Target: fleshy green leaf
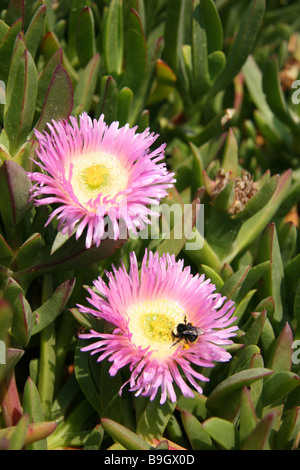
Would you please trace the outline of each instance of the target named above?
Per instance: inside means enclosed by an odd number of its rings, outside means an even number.
[[[199,393],[195,392],[194,397],[192,400],[188,398],[183,396],[183,395],[178,398],[177,404],[177,408],[181,411],[187,411],[195,416],[201,421],[205,420],[208,416],[208,411],[206,407],[206,397]]]
[[[54,70],[51,80],[46,93],[40,117],[35,126],[37,130],[41,131],[46,128],[46,124],[53,119],[59,120],[60,119],[67,119],[69,116],[73,107],[73,92],[70,78],[63,66],[59,63]],[[59,53],[54,56],[59,58]],[[53,56],[51,65],[54,61],[54,57]]]
[[[290,138],[290,134],[282,123],[275,117],[268,104],[263,90],[262,83],[263,75],[253,57],[250,55],[242,68],[246,84],[252,100],[255,104],[258,110],[255,114],[255,119],[259,128],[265,130],[270,141],[276,145],[281,141],[289,142]]]
[[[55,385],[56,371],[56,353],[55,349],[56,345],[56,339],[54,323],[51,323],[41,331],[41,335],[38,380],[38,390],[40,397],[45,419],[49,419],[51,412]]]
[[[103,56],[107,74],[118,75],[122,72],[123,52],[124,45],[123,42],[123,0],[112,0],[109,5],[108,9],[106,13],[103,31]]]
[[[214,82],[224,69],[226,62],[226,58],[225,54],[221,51],[218,50],[214,51],[208,55],[208,64],[209,74],[212,82]]]
[[[32,129],[32,125],[34,116],[37,93],[38,76],[36,67],[33,59],[29,51],[25,49],[24,53],[20,59],[18,59],[18,64],[16,68],[16,72],[12,77],[9,73],[7,88],[7,100],[4,111],[4,126],[9,138],[10,144],[10,152],[13,156],[19,148],[25,141],[28,135]]]
[[[192,81],[193,79],[192,86],[195,91],[195,98],[197,99],[210,88],[210,79],[208,67],[207,50],[207,36],[205,27],[205,23],[200,1],[196,0],[193,3],[192,35]]]
[[[100,416],[102,415],[102,409],[100,400],[99,395],[100,395],[99,391],[100,377],[101,367],[91,355],[87,352],[82,352],[81,349],[83,346],[87,345],[87,342],[81,339],[79,339],[76,346],[74,366],[75,368],[75,375],[79,385],[89,402],[93,406]]]
[[[192,143],[189,143],[190,147],[192,151],[193,158],[192,171],[191,192],[192,199],[193,198],[194,198],[197,190],[203,186],[204,185],[203,178],[203,163],[201,154],[198,148]]]
[[[228,134],[225,145],[222,163],[222,167],[227,173],[228,171],[233,179],[239,176],[238,153],[238,146],[236,138],[232,129],[230,127]]]
[[[80,13],[75,34],[76,34],[76,50],[81,66],[84,67],[89,63],[94,56],[96,52],[95,35],[95,30],[93,12],[89,6],[85,6]]]
[[[242,298],[236,306],[234,313],[234,316],[238,319],[234,322],[238,324],[241,320],[253,296],[257,291],[256,289],[252,289]],[[222,288],[218,289],[221,290],[221,289]]]
[[[117,106],[118,91],[116,82],[113,77],[109,75],[110,76],[103,76],[101,80],[101,92],[99,102],[96,109],[96,116],[100,117],[101,113],[105,115],[105,121],[108,125],[115,120],[116,120]]]
[[[211,0],[201,0],[201,4],[202,14],[204,18],[206,35],[207,35],[207,48],[208,54],[221,50],[223,45],[223,31],[221,22],[215,3]]]
[[[279,429],[275,438],[275,448],[278,450],[289,450],[292,448],[294,435],[298,435],[300,427],[300,409],[295,407],[290,411],[282,421]]]
[[[46,14],[46,6],[42,4],[37,10],[33,16],[26,32],[25,37],[26,47],[34,59],[44,30],[44,26]]]
[[[270,376],[264,385],[263,392],[263,402],[264,406],[270,405],[278,400],[285,398],[291,391],[300,386],[300,378],[297,374],[287,371],[283,371],[279,372],[275,372],[271,378]]]
[[[102,412],[102,416],[113,420],[119,422],[121,421],[122,409],[122,401],[119,392],[122,385],[122,379],[119,371],[115,376],[110,376],[109,371],[111,365],[108,361],[104,361],[101,363],[100,388],[101,391],[100,396],[100,400]],[[100,364],[97,366],[100,367]]]
[[[266,311],[263,311],[263,312],[259,314],[257,318],[255,320],[247,330],[245,334],[241,339],[241,342],[246,346],[252,344],[257,344],[260,338],[266,319]]]
[[[268,317],[266,317],[264,325],[261,333],[260,340],[260,345],[264,354],[268,357],[271,348],[273,344],[275,339],[275,335],[274,330]],[[262,304],[257,305],[256,311],[258,311],[252,314],[255,318],[260,314],[256,313],[260,310],[257,308],[261,305],[262,305],[263,309],[265,306],[267,313],[268,311],[268,300],[269,300],[269,307],[272,313],[274,308],[272,304],[272,300],[270,297],[270,299],[265,299],[266,301],[262,301]]]
[[[149,91],[153,78],[158,58],[159,59],[163,49],[163,43],[162,38],[158,38],[158,39],[154,45],[148,48],[147,58],[148,58],[147,62],[145,75],[140,87],[139,87],[134,95],[130,116],[129,125],[134,125],[138,122],[140,117],[147,117],[147,111],[145,115],[144,110],[143,109],[147,100]],[[139,122],[139,128],[143,129],[142,123]]]
[[[73,0],[71,1],[70,10],[70,14],[68,20],[68,47],[72,55],[75,51],[76,39],[76,33],[78,29],[78,24],[81,12],[86,6],[86,1],[84,0]]]
[[[243,267],[226,280],[220,292],[227,297],[233,300],[237,300],[237,302],[245,296],[249,291],[260,279],[270,268],[270,262],[266,261],[255,266],[251,268],[250,266]]]
[[[259,244],[258,253],[257,257],[259,262],[263,262],[270,259],[272,262],[270,270],[263,278],[262,293],[263,297],[272,296],[275,304],[275,308],[273,316],[271,320],[275,327],[281,326],[284,319],[284,307],[283,300],[285,297],[284,272],[283,267],[276,229],[274,224],[270,224],[264,231]]]
[[[7,24],[1,19],[0,22],[0,41],[1,43],[4,39],[9,30],[9,25]]]
[[[94,409],[89,402],[81,397],[81,400],[73,406],[70,412],[65,417],[65,419],[59,422],[55,431],[47,440],[49,450],[65,447],[82,447],[85,445],[90,434],[90,430],[85,430],[90,426],[91,420],[95,419],[95,413]]]
[[[9,437],[9,446],[10,450],[21,450],[24,446],[29,423],[29,419],[28,415],[23,415],[25,416],[22,416],[18,423],[13,429]]]
[[[166,10],[166,20],[164,34],[164,40],[165,44],[164,51],[164,59],[173,70],[176,74],[178,70],[178,65],[181,49],[184,39],[184,21],[185,11],[187,7],[187,2],[183,2],[180,0],[168,0]]]
[[[21,444],[21,448],[39,440],[47,437],[54,432],[57,426],[57,423],[53,421],[48,422],[36,423],[28,424],[28,416],[24,416],[18,428],[16,427],[11,427],[0,430],[0,438],[4,436],[10,440],[13,436],[14,441],[13,443],[19,450]],[[25,427],[26,429],[25,437],[24,435]]]
[[[13,52],[15,41],[17,36],[20,32],[22,27],[22,18],[19,18],[13,23],[4,38],[0,46],[0,58],[1,68],[0,77],[6,84],[8,78],[9,70],[11,63],[11,57]]]
[[[264,382],[267,378],[262,377],[251,384],[249,388],[250,392],[251,399],[255,408],[257,415],[260,416],[262,415],[262,394]],[[263,368],[264,366],[264,360],[262,356],[263,355],[256,353],[258,354],[254,354],[251,360],[250,368]]]
[[[6,241],[0,233],[0,262],[2,265],[7,266],[9,265],[13,255],[13,251],[12,250]]]
[[[44,56],[46,61],[48,62],[56,52],[62,48],[62,46],[59,41],[56,35],[53,31],[48,31],[43,38],[41,44],[41,50]],[[67,55],[65,51],[64,52],[62,60],[62,64],[72,81],[75,82],[78,80],[78,76],[69,60]]]
[[[297,238],[297,229],[293,222],[289,222],[283,224],[278,231],[278,236],[283,266],[285,267],[290,261],[296,248]]]
[[[129,88],[134,92],[139,88],[143,81],[145,73],[147,60],[147,50],[146,41],[140,18],[137,12],[132,9],[129,18],[129,27],[127,43],[127,50],[124,75],[123,79],[121,83],[121,87],[125,86]]]
[[[156,71],[155,84],[154,88],[151,92],[150,96],[147,101],[147,106],[152,106],[150,105],[156,104],[169,98],[168,97],[175,89],[177,77],[169,66],[165,62],[158,58],[156,66]]]
[[[256,37],[262,21],[265,9],[265,0],[252,0],[248,5],[242,17],[238,33],[230,50],[227,56],[227,59],[225,67],[223,71],[219,76],[210,91],[210,96],[214,96],[219,91],[227,86],[240,70],[249,55],[252,51]]]
[[[279,70],[278,61],[276,57],[272,56],[267,62],[264,69],[263,78],[263,89],[266,95],[267,101],[271,109],[278,118],[287,125],[288,125],[292,132],[297,133],[299,132],[299,118],[293,115],[292,111],[288,106],[285,99],[284,94],[281,87]]]
[[[8,25],[12,25],[16,20],[20,18],[24,21],[25,9],[25,4],[24,0],[10,0],[8,3],[7,9],[4,16],[5,20],[5,21]]]
[[[59,422],[64,419],[68,412],[71,408],[73,402],[78,400],[78,396],[82,396],[80,388],[75,376],[75,374],[71,374],[63,384],[61,387],[54,400],[51,409],[51,419],[55,420]]]
[[[200,422],[196,418],[196,417],[187,411],[182,411],[181,416],[184,428],[191,445],[192,449],[197,450],[211,450],[215,448],[213,444],[210,436],[208,432],[204,430]]]
[[[133,97],[133,93],[131,89],[127,87],[123,87],[119,92],[117,98],[117,112],[119,123],[120,126],[124,126],[129,120],[130,111],[132,103]]]
[[[242,388],[241,396],[240,417],[240,440],[242,444],[256,426],[258,421],[251,397],[250,393],[247,387]]]
[[[76,86],[74,94],[74,109],[79,108],[81,112],[86,111],[87,113],[90,109],[98,78],[98,74],[100,65],[100,55],[97,53],[89,62],[85,68],[79,74],[79,79]]]
[[[28,266],[32,265],[32,261],[39,255],[39,252],[43,242],[41,235],[39,233],[35,233],[28,239],[27,239],[19,249],[17,254],[16,259],[19,269],[22,269]]]
[[[272,374],[272,370],[265,368],[251,368],[237,373],[226,379],[216,386],[207,399],[206,405],[209,410],[216,415],[222,414],[223,409],[224,405],[224,400],[233,393],[240,389],[245,385],[247,386],[260,379],[264,377],[268,376]]]
[[[268,364],[267,362],[268,367],[277,372],[282,371],[290,371],[292,362],[292,352],[293,334],[290,327],[287,323],[279,335],[275,340],[269,355]]]
[[[293,291],[295,288],[299,279],[300,265],[300,253],[298,253],[288,264],[285,268],[284,272],[286,285],[288,286],[290,291]]]
[[[171,403],[170,401],[166,401],[163,405],[159,404],[160,397],[157,395],[153,401],[148,401],[146,406],[142,413],[140,414],[137,425],[137,434],[139,435],[148,441],[155,438],[160,439],[163,435],[164,431],[171,416],[175,409],[176,403]]]
[[[206,433],[208,433],[213,440],[214,441],[219,444],[222,448],[227,450],[234,449],[235,445],[235,430],[233,424],[226,420],[216,417],[212,417],[205,421],[202,426]]]
[[[62,49],[58,49],[53,55],[44,67],[42,71],[39,76],[38,83],[38,88],[36,104],[38,110],[41,111],[43,107],[45,100],[47,91],[51,82],[53,75],[57,65],[62,64],[63,54]]]
[[[29,376],[25,384],[23,398],[23,413],[28,415],[31,422],[43,422],[44,418],[42,408],[38,391],[36,386]],[[46,440],[42,439],[35,443],[33,443],[30,449],[35,450],[46,450],[47,448]]]
[[[103,439],[104,431],[101,425],[97,425],[94,429],[90,434],[86,441],[83,450],[89,450],[87,451],[94,450],[99,450],[101,444]]]
[[[269,436],[273,426],[276,416],[276,412],[271,412],[265,416],[261,421],[259,421],[257,425],[248,437],[244,443],[242,447],[243,450],[264,450],[267,445]]]
[[[32,332],[33,321],[31,308],[29,303],[26,299],[23,294],[19,294],[14,303],[13,307],[12,330],[12,334],[17,341],[23,346],[27,345],[30,339]]]
[[[6,160],[3,164],[0,170],[0,183],[1,189],[0,208],[2,215],[9,224],[16,226],[21,220],[29,209],[31,205],[29,202],[29,192],[31,185],[30,181],[24,169],[15,162]]]
[[[167,432],[170,440],[177,443],[179,445],[184,448],[188,448],[188,442],[185,435],[184,431],[182,427],[177,419],[174,414],[170,417],[170,419],[167,425]]]
[[[32,313],[33,321],[33,325],[32,334],[35,334],[39,332],[55,320],[65,307],[73,291],[75,284],[75,278],[70,280],[66,281],[57,288],[49,300],[48,300],[42,305]]]
[[[120,443],[125,449],[130,450],[150,450],[151,446],[139,436],[131,431],[120,424],[113,421],[107,418],[101,418],[101,425],[106,432],[116,441]]]
[[[238,351],[232,359],[229,366],[229,374],[227,375],[231,376],[246,369],[252,368],[251,367],[251,363],[254,355],[258,354],[260,353],[260,349],[255,345],[249,344],[251,345],[247,345]],[[243,342],[243,336],[240,341]]]

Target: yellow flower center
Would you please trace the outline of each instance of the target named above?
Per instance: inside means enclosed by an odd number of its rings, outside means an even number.
[[[151,313],[144,316],[144,324],[150,339],[156,341],[157,339],[161,340],[165,340],[163,339],[169,340],[171,330],[174,325],[173,321],[166,315],[161,313]]]
[[[173,301],[165,299],[160,299],[153,301],[147,301],[138,303],[131,307],[128,313],[130,319],[129,324],[129,328],[132,334],[131,342],[144,348],[150,348],[149,351],[152,351],[152,357],[159,358],[165,358],[169,356],[173,353],[172,347],[174,340],[172,336],[172,332],[178,324],[183,322],[185,312],[182,307]]]
[[[105,196],[115,197],[120,192],[125,190],[127,187],[129,179],[129,172],[124,167],[118,158],[114,156],[100,152],[98,153],[78,155],[76,159],[73,159],[72,177],[71,181],[74,193],[81,204],[85,204],[91,199],[96,198],[100,193]]]
[[[84,171],[83,177],[85,177],[86,182],[91,189],[100,188],[102,184],[106,182],[108,173],[103,165],[94,165],[90,167],[89,167],[85,170]]]

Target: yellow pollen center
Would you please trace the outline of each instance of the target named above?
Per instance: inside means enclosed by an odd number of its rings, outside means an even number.
[[[173,349],[171,349],[173,342],[172,332],[178,324],[183,322],[185,312],[182,307],[175,302],[167,299],[161,299],[153,301],[146,301],[133,305],[128,312],[129,318],[129,328],[132,335],[131,341],[136,345],[145,348],[149,348],[149,351],[152,351],[152,357],[157,358],[165,358],[173,354]]]
[[[103,165],[94,165],[86,169],[86,173],[85,178],[86,176],[86,182],[91,189],[97,188],[101,186],[101,185],[107,178],[108,173]]]
[[[81,204],[85,204],[91,199],[95,198],[100,194],[114,198],[118,193],[127,189],[129,178],[129,172],[123,165],[119,159],[115,156],[100,152],[89,154],[82,154],[72,161],[72,179],[71,181],[74,193]]]
[[[170,318],[164,314],[150,313],[145,316],[144,321],[144,326],[147,328],[149,336],[150,337],[155,340],[158,338],[161,340],[169,340],[171,331],[174,325]]]

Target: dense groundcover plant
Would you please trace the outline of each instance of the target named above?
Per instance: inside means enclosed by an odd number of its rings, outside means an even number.
[[[0,32],[0,450],[76,449],[109,451],[128,450],[298,450],[300,438],[300,265],[299,232],[300,172],[300,67],[299,2],[274,0],[184,0],[93,0],[42,1],[6,0],[1,3]]]

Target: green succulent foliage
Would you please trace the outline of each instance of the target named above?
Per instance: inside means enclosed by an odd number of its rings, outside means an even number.
[[[300,111],[297,84],[300,69],[299,2],[295,1],[284,7],[280,1],[180,0],[97,0],[40,1],[8,0],[0,14],[0,352],[0,449],[27,449],[36,450],[70,448],[124,450],[184,449],[203,450],[290,450],[299,448],[300,411],[300,258],[299,249],[300,153],[299,149]],[[126,371],[110,377],[109,364],[81,351],[84,341],[77,336],[81,328],[106,331],[103,322],[80,313],[74,306],[85,301],[84,285],[88,285],[113,264],[127,263],[129,252],[135,250],[139,260],[145,246],[162,254],[170,251],[190,264],[194,273],[203,273],[212,280],[219,292],[235,302],[235,321],[239,329],[233,344],[227,347],[233,360],[202,371],[211,380],[203,386],[203,395],[196,393],[193,400],[178,395],[178,402],[160,405],[157,397],[153,402],[124,390],[120,398],[119,389],[128,378]],[[167,162],[177,181],[164,203],[185,208],[184,218],[175,216],[170,228],[170,237],[122,241],[104,240],[99,247],[85,248],[83,240],[57,234],[55,220],[45,227],[50,207],[34,208],[30,200],[30,182],[26,173],[34,167],[36,140],[33,129],[44,131],[49,121],[80,115],[84,110],[96,119],[103,113],[107,123],[117,120],[122,125],[138,126],[140,132],[149,126],[160,134],[160,140],[167,143]],[[252,196],[241,202],[237,191],[247,171]],[[204,208],[203,223],[198,225],[197,208],[200,201]],[[183,219],[191,226],[188,234],[182,227]],[[225,175],[222,186],[218,186],[220,174]],[[183,232],[180,239],[174,236],[178,229]],[[296,85],[286,85],[288,78]]]

